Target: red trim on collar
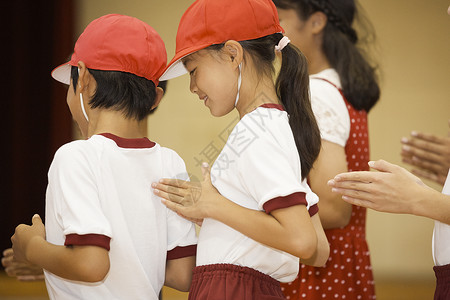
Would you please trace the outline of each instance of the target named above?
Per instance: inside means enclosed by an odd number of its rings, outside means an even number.
[[[272,103],[266,103],[259,106],[260,107],[269,108],[273,108],[283,111],[285,111],[284,107],[280,104]]]
[[[110,133],[102,133],[98,135],[101,135],[114,141],[117,145],[118,146],[122,148],[151,148],[155,146],[156,144],[145,137],[141,138],[131,138],[133,139],[123,138]]]

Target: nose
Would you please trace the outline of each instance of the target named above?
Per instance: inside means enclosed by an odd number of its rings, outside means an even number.
[[[191,75],[190,82],[190,89],[191,93],[195,93],[198,94],[198,89],[195,82],[195,80]]]

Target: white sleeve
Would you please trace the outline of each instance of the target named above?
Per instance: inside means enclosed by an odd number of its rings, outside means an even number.
[[[238,166],[240,178],[248,193],[257,201],[259,209],[264,210],[264,204],[270,200],[288,196],[297,193],[303,193],[307,194],[310,190],[301,179],[300,163],[298,157],[297,149],[293,140],[290,142],[286,140],[293,137],[285,135],[285,131],[291,131],[287,121],[285,125],[275,124],[275,131],[258,132],[258,136],[242,153]],[[307,204],[305,199],[301,202],[297,202],[298,198],[293,205],[300,204]],[[279,136],[274,136],[274,132],[278,132]]]
[[[343,147],[346,145],[350,131],[350,118],[343,98],[338,89],[324,80],[311,78],[310,82],[311,98],[311,105],[320,130],[322,139],[335,143]]]
[[[103,213],[100,201],[98,197],[97,182],[92,163],[90,163],[93,153],[87,153],[80,142],[75,142],[64,145],[57,151],[49,171],[49,194],[46,201],[53,201],[56,217],[62,228],[65,236],[72,234],[81,235],[91,234],[104,235],[112,238],[112,230],[109,222]]]
[[[168,244],[168,250],[172,250],[177,247],[183,247],[197,244],[196,232],[194,223],[191,222],[179,216],[168,208],[167,213],[168,234],[167,238]],[[189,176],[186,170],[185,164],[181,157],[173,151],[167,148],[163,148],[164,153],[163,157],[165,169],[164,174],[164,178],[175,178],[187,181],[189,181]]]

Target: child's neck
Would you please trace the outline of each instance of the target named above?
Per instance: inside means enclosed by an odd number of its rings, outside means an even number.
[[[129,119],[124,117],[123,112],[100,109],[98,109],[95,114],[91,114],[89,122],[88,133],[89,137],[96,134],[105,133],[110,133],[123,138],[141,138],[145,136],[145,132],[143,124],[146,121],[138,121],[135,119]]]
[[[274,84],[272,79],[266,78],[258,81],[255,77],[245,77],[248,79],[242,81],[242,85],[240,93],[240,97],[236,107],[239,113],[241,119],[245,115],[260,106],[264,104],[269,103],[280,104],[279,100],[276,93]]]

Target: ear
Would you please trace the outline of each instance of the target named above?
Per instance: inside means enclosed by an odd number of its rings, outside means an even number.
[[[79,61],[77,65],[78,67],[79,78],[77,84],[76,90],[80,92],[85,92],[87,89],[91,80],[93,79],[91,74],[90,74],[88,69],[83,61]]]
[[[225,44],[223,48],[223,51],[227,61],[231,61],[237,67],[242,62],[243,58],[243,49],[239,42],[238,42],[234,40],[228,40]]]
[[[151,110],[155,109],[159,104],[161,102],[162,98],[164,95],[164,90],[160,87],[156,87],[156,93],[154,105],[151,108]]]
[[[327,23],[327,18],[326,14],[320,11],[317,11],[310,16],[310,20],[312,25],[312,33],[315,34],[320,34],[323,30],[325,27]]]

